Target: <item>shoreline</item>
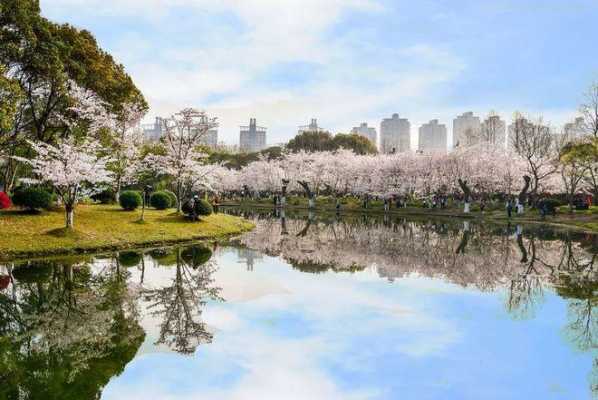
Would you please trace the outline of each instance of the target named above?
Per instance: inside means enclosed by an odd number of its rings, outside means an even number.
[[[387,215],[391,216],[457,218],[461,220],[467,220],[505,225],[512,224],[525,224],[546,225],[561,229],[565,229],[594,234],[598,234],[598,216],[582,215],[560,213],[555,216],[547,216],[544,220],[528,209],[521,217],[514,214],[509,220],[505,211],[491,210],[484,213],[474,211],[468,214],[452,209],[424,209],[413,207],[402,208],[398,210],[392,207],[388,212],[378,208],[367,209],[346,207],[341,209],[339,214],[363,214],[379,216]],[[336,209],[328,207],[317,207],[313,209],[299,205],[287,205],[284,210],[294,211],[336,214]],[[271,205],[254,203],[248,204],[219,204],[218,207],[235,208],[248,210],[252,209],[275,210],[278,209]]]
[[[97,253],[165,246],[210,241],[222,241],[251,230],[256,226],[244,218],[221,214],[213,214],[197,222],[191,222],[170,210],[159,211],[152,209],[145,209],[145,223],[139,223],[140,210],[129,212],[122,211],[119,207],[108,205],[80,205],[76,211],[74,231],[64,231],[64,211],[58,210],[44,212],[38,215],[33,215],[11,210],[0,211],[0,261],[5,262],[30,258],[87,255]]]

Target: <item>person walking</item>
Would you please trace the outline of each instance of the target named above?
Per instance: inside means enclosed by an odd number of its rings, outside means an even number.
[[[508,199],[506,205],[506,209],[509,220],[512,216],[513,206],[511,199]]]
[[[486,200],[484,199],[482,199],[480,203],[480,210],[483,215],[486,205]]]

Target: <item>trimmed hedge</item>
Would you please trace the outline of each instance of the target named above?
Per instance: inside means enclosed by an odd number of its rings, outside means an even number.
[[[132,211],[136,209],[142,205],[142,198],[140,193],[136,191],[125,191],[120,194],[119,201],[122,208],[127,211]]]
[[[170,200],[170,208],[172,208],[176,207],[178,202],[177,197],[175,193],[169,190],[163,190],[162,192],[166,193],[169,196]]]
[[[162,191],[158,191],[153,193],[150,198],[150,202],[151,206],[159,210],[164,210],[169,208],[172,206],[172,202],[170,196],[166,193]]]
[[[12,201],[17,206],[32,211],[51,208],[52,202],[52,194],[48,191],[40,187],[30,186],[32,187],[21,187],[16,189],[13,195]]]
[[[195,209],[197,214],[203,216],[208,216],[212,214],[213,212],[213,208],[211,204],[207,201],[202,199],[200,199],[196,201]]]

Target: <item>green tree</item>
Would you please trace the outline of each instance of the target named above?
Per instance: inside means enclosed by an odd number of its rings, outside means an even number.
[[[334,143],[332,135],[328,132],[323,132],[307,131],[299,134],[289,141],[286,147],[289,150],[293,152],[298,152],[302,150],[307,152],[330,151],[334,150],[338,148]]]
[[[378,152],[374,144],[368,139],[360,135],[356,134],[345,134],[339,133],[334,137],[333,141],[335,149],[344,148],[348,150],[352,150],[354,153],[362,155],[367,154],[374,154]]]

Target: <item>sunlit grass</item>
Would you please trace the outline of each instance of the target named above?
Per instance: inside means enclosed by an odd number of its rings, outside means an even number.
[[[0,258],[27,253],[38,254],[46,254],[62,252],[76,252],[95,249],[136,246],[147,244],[155,244],[197,239],[205,239],[238,233],[250,229],[253,225],[249,222],[237,217],[221,214],[215,214],[204,218],[198,222],[191,222],[172,210],[160,211],[146,208],[144,224],[139,222],[141,211],[125,212],[117,206],[103,205],[80,205],[75,211],[75,227],[73,231],[64,229],[65,222],[63,210],[44,212],[36,215],[26,214],[16,210],[0,211]]]

